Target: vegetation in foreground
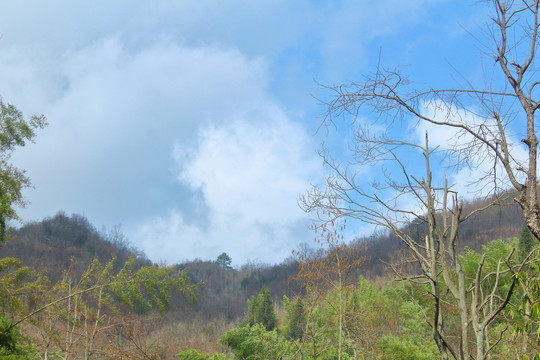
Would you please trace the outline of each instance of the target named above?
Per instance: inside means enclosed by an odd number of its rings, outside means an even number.
[[[301,199],[306,211],[315,211],[323,221],[317,229],[319,249],[301,249],[287,269],[294,269],[294,286],[278,292],[281,302],[272,297],[272,282],[263,269],[245,269],[240,283],[226,252],[214,262],[158,267],[136,252],[128,256],[121,238],[105,242],[79,217],[81,236],[70,236],[65,248],[76,252],[83,246],[112,245],[123,258],[94,256],[83,260],[59,256],[45,274],[23,264],[22,260],[11,255],[0,258],[0,356],[7,359],[149,359],[172,358],[163,341],[152,337],[151,322],[167,329],[167,325],[154,320],[174,305],[186,309],[198,295],[203,278],[219,279],[213,293],[216,299],[231,298],[241,289],[244,296],[262,283],[258,294],[246,299],[247,316],[237,317],[238,309],[228,305],[226,329],[220,335],[221,351],[207,352],[188,347],[175,355],[181,359],[530,359],[540,359],[540,280],[539,257],[540,219],[537,190],[537,138],[534,120],[540,104],[535,98],[539,82],[534,79],[540,8],[540,1],[507,2],[492,0],[494,16],[487,32],[493,39],[493,58],[503,80],[486,79],[487,89],[477,89],[467,80],[468,88],[418,90],[399,72],[380,69],[363,83],[335,87],[336,98],[328,104],[327,125],[342,115],[353,115],[352,123],[359,124],[352,147],[354,161],[345,165],[323,152],[323,159],[331,174],[324,189],[315,187]],[[484,207],[468,211],[446,176],[434,176],[431,159],[440,157],[438,147],[431,146],[427,131],[423,144],[370,132],[370,123],[361,123],[365,107],[376,112],[386,125],[410,116],[427,125],[456,130],[455,139],[462,139],[443,152],[456,167],[473,164],[479,155],[495,164],[483,177],[498,182],[497,169],[501,168],[513,189],[526,226],[518,238],[488,241],[481,247],[466,247],[461,241],[462,227],[480,212],[506,201],[511,193],[494,191]],[[36,131],[46,125],[44,116],[34,116],[26,121],[14,106],[0,103],[0,243],[10,239],[9,222],[18,218],[13,205],[25,206],[21,190],[31,185],[24,172],[9,164],[10,153],[35,137]],[[387,265],[398,281],[391,282],[388,274],[376,281],[357,275],[366,263],[369,245],[365,242],[345,243],[341,234],[347,217],[382,227],[401,242],[395,260]],[[387,183],[374,185],[374,193],[367,192],[357,184],[355,166],[381,166]],[[514,131],[508,126],[516,117],[525,119],[523,143],[528,150],[528,160],[522,161],[513,157],[508,135]],[[423,173],[417,174],[403,161],[413,150],[423,163]],[[407,195],[418,203],[418,209],[402,208],[399,201],[388,201],[388,191],[393,191],[394,200]],[[54,235],[66,230],[65,226],[47,227],[48,221],[34,228]],[[50,237],[36,237],[43,247],[53,249]],[[216,321],[211,321],[199,327],[213,336],[220,330],[206,326]],[[74,221],[60,214],[53,219],[68,225]],[[397,170],[401,177],[391,176],[387,169]],[[174,331],[169,337],[183,334]]]
[[[320,253],[311,258],[299,275],[306,285],[305,292],[292,298],[284,296],[277,308],[279,322],[275,323],[275,306],[268,306],[268,290],[264,287],[259,294],[249,300],[247,318],[239,326],[224,333],[219,341],[228,347],[225,352],[202,353],[192,349],[186,349],[177,354],[180,359],[401,359],[440,359],[440,354],[430,321],[433,316],[435,297],[431,294],[429,284],[386,280],[370,281],[361,276],[356,280],[350,281],[335,275],[330,283],[317,275],[318,270],[332,263],[335,267],[339,260],[336,256],[319,257]],[[486,329],[485,340],[490,359],[527,359],[538,358],[540,350],[538,325],[531,311],[532,306],[538,306],[540,295],[537,287],[526,283],[525,278],[538,280],[540,272],[534,263],[523,266],[519,273],[512,273],[513,263],[504,264],[502,260],[512,258],[516,252],[528,251],[526,256],[537,256],[539,248],[531,249],[526,228],[521,238],[493,241],[484,247],[482,253],[466,248],[461,258],[466,276],[466,285],[472,287],[478,276],[486,280],[478,291],[486,293],[492,292],[501,298],[514,285],[518,285],[504,310],[497,314]],[[453,342],[447,346],[458,346],[461,340],[461,324],[459,306],[455,305],[452,293],[446,289],[442,309],[446,327],[446,338]],[[339,252],[342,257],[354,250],[338,246],[333,253]],[[475,294],[467,298],[468,306],[475,306]],[[475,337],[469,337],[470,347],[476,348]],[[516,255],[516,262],[523,263],[523,255]],[[332,253],[331,248],[324,250],[326,256]],[[441,274],[441,286],[446,286]],[[468,330],[473,329],[472,318]]]

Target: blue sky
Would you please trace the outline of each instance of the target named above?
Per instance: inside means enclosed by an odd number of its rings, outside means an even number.
[[[437,87],[456,86],[454,67],[473,82],[482,79],[480,54],[470,33],[480,36],[480,30],[488,20],[489,10],[477,2],[455,1],[352,1],[236,1],[92,1],[4,1],[0,6],[0,94],[4,102],[15,104],[26,116],[43,112],[51,125],[39,133],[36,143],[18,151],[12,161],[26,170],[35,188],[24,192],[30,204],[19,212],[24,221],[39,220],[60,210],[84,215],[98,228],[120,224],[133,245],[146,252],[152,260],[173,263],[193,258],[212,259],[227,251],[236,266],[251,260],[272,263],[283,261],[300,243],[312,241],[311,215],[301,212],[296,198],[325,175],[317,150],[323,140],[338,154],[347,148],[345,135],[316,133],[324,108],[315,98],[326,100],[332,95],[318,84],[333,85],[360,79],[380,62],[390,68],[401,65],[412,79]]]

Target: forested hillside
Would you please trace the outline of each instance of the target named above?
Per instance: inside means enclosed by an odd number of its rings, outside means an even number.
[[[60,212],[55,215],[40,222],[30,223],[21,227],[11,234],[11,238],[1,250],[2,257],[15,257],[21,259],[23,264],[45,272],[50,279],[56,281],[61,279],[64,271],[69,268],[72,260],[76,260],[76,265],[80,272],[87,268],[96,257],[100,262],[105,263],[115,258],[117,267],[121,267],[131,256],[135,256],[138,266],[150,265],[150,261],[146,258],[144,254],[129,246],[128,241],[118,227],[106,233],[100,233],[95,228],[85,217],[74,214],[68,217],[64,212]]]
[[[83,216],[77,214],[67,215],[62,211],[55,215],[38,222],[28,223],[13,232],[10,239],[0,250],[0,256],[20,258],[22,264],[44,272],[51,280],[58,281],[74,259],[80,272],[87,268],[96,257],[103,264],[115,258],[117,270],[132,256],[135,256],[137,266],[142,267],[151,264],[143,252],[133,247],[118,226],[109,231],[99,231]],[[215,315],[223,315],[230,319],[236,318],[244,313],[246,300],[260,290],[264,284],[269,288],[276,301],[284,295],[290,296],[298,293],[298,288],[293,279],[297,273],[299,267],[295,263],[295,257],[292,252],[290,257],[279,264],[273,265],[252,262],[236,268],[221,264],[216,260],[212,261],[194,260],[174,265],[185,270],[194,283],[201,282],[205,284],[201,298],[190,312],[197,309],[211,318]],[[477,214],[460,227],[460,248],[468,247],[477,251],[494,239],[505,239],[519,236],[523,226],[523,222],[519,207],[512,202],[489,208]],[[367,248],[362,254],[368,258],[357,272],[367,278],[387,277],[392,274],[384,263],[394,261],[406,250],[403,244],[392,234],[376,233],[372,236],[349,240],[353,243],[368,244]],[[479,200],[466,204],[469,211],[482,207],[486,201]],[[417,226],[410,224],[411,231],[423,231]]]
[[[144,335],[150,338],[152,334],[167,332],[167,339],[154,339],[157,345],[174,353],[188,345],[203,349],[219,350],[218,340],[222,332],[231,327],[243,318],[246,313],[246,301],[260,290],[263,285],[268,286],[277,302],[285,294],[291,296],[297,292],[295,285],[288,280],[297,272],[297,266],[291,261],[277,265],[250,263],[238,268],[232,268],[229,264],[221,262],[196,260],[179,264],[175,264],[171,267],[186,274],[192,284],[198,284],[198,296],[195,302],[180,293],[171,295],[166,317],[140,315],[140,320],[152,323],[151,330]],[[99,231],[83,216],[74,214],[70,216],[60,212],[54,216],[41,221],[27,224],[14,231],[0,250],[0,256],[4,258],[13,257],[20,259],[23,266],[27,266],[37,273],[43,273],[52,284],[57,282],[61,283],[66,274],[73,277],[73,283],[77,283],[96,259],[101,264],[106,264],[114,259],[112,272],[119,272],[130,259],[134,260],[134,269],[141,269],[152,265],[145,255],[131,246],[119,227],[107,232]],[[206,332],[216,327],[210,337]]]
[[[22,260],[23,264],[42,269],[52,279],[58,280],[73,258],[77,260],[79,268],[86,268],[96,256],[102,262],[109,262],[114,256],[121,265],[131,256],[135,256],[140,267],[151,264],[143,252],[132,246],[118,225],[109,231],[99,231],[83,216],[76,214],[69,215],[60,212],[39,222],[29,223],[13,232],[10,239],[0,250],[2,256],[16,257]],[[261,264],[256,262],[246,264],[237,269],[221,267],[217,261],[207,261],[195,260],[177,265],[188,270],[194,279],[204,282],[218,293],[232,283],[245,290],[251,295],[259,290],[265,284],[275,293],[288,293],[287,279],[294,275],[296,271],[292,252],[291,257],[276,265]],[[494,239],[504,239],[518,236],[524,224],[519,206],[508,197],[509,201],[480,212],[460,226],[460,248],[467,246],[478,251],[481,247]],[[388,269],[383,263],[395,258],[405,247],[393,234],[376,233],[371,236],[350,240],[369,244],[366,255],[370,260],[362,265],[362,275],[369,277],[383,276],[388,274]],[[472,211],[485,205],[486,201],[478,200],[466,204],[467,211]],[[410,224],[411,231],[422,231],[421,227]],[[234,281],[225,276],[235,274]],[[224,284],[220,285],[222,279]]]
[[[305,279],[299,276],[299,257],[293,255],[280,264],[272,265],[249,263],[237,268],[231,267],[225,254],[224,258],[208,261],[196,260],[173,265],[176,269],[184,271],[191,283],[200,285],[195,303],[180,294],[171,296],[170,305],[164,317],[139,314],[131,321],[140,321],[148,327],[143,334],[145,341],[157,348],[166,359],[187,347],[204,352],[226,351],[226,347],[218,342],[223,334],[248,320],[248,300],[259,293],[263,287],[267,287],[278,312],[280,328],[290,327],[290,313],[301,297],[306,295]],[[69,216],[60,211],[55,216],[25,225],[13,232],[0,251],[1,257],[16,257],[36,272],[43,272],[53,282],[61,281],[67,270],[72,269],[72,276],[80,277],[96,258],[103,265],[115,258],[114,271],[118,272],[131,257],[135,256],[135,268],[152,265],[143,253],[133,248],[118,226],[111,231],[99,231],[83,216],[74,214]],[[350,240],[352,248],[367,243],[367,247],[354,256],[366,256],[365,261],[348,269],[347,284],[355,284],[359,276],[375,282],[375,288],[369,291],[387,292],[397,286],[387,263],[398,261],[407,251],[397,237],[384,234],[376,234],[368,238]],[[504,239],[520,236],[523,225],[517,206],[512,203],[481,212],[464,224],[461,246],[478,250],[493,239]],[[484,201],[476,201],[466,205],[471,210],[482,206]],[[361,287],[357,296],[365,296]],[[367,280],[362,280],[362,286],[368,286]],[[309,248],[308,252],[314,253],[317,249]],[[420,231],[413,223],[410,228]],[[284,296],[291,302],[283,303]],[[327,260],[331,261],[331,254],[327,254]]]
[[[159,33],[164,42],[138,53],[136,35],[122,45],[120,34],[88,48],[65,50],[59,62],[69,70],[56,70],[43,82],[57,84],[41,94],[28,85],[30,98],[37,97],[58,118],[81,116],[83,127],[60,121],[51,126],[57,135],[44,138],[55,155],[45,166],[27,153],[14,162],[13,152],[31,143],[48,124],[43,114],[26,117],[15,106],[0,100],[0,359],[15,360],[132,360],[298,360],[418,360],[540,360],[540,223],[537,116],[540,105],[537,54],[540,43],[540,0],[491,1],[485,24],[469,33],[481,48],[480,61],[451,86],[440,76],[430,84],[410,79],[400,63],[385,68],[380,52],[374,71],[363,74],[358,81],[324,86],[323,112],[318,129],[328,129],[316,161],[307,149],[312,145],[303,126],[291,119],[304,111],[285,109],[275,95],[306,80],[300,77],[280,84],[266,73],[295,54],[291,46],[296,42],[314,63],[293,62],[277,73],[284,77],[329,57],[342,57],[337,41],[349,35],[345,8],[338,6],[339,17],[325,20],[332,7],[312,8],[311,14],[333,28],[336,34],[308,32],[289,43],[276,57],[277,42],[251,34],[259,47],[270,45],[272,56],[244,55],[238,50],[221,52],[226,43],[199,52],[196,41],[180,39],[194,49],[167,44],[173,33]],[[33,184],[20,162],[47,173],[32,173],[51,188],[57,185],[48,175],[73,179],[106,183],[106,190],[129,213],[128,203],[147,208],[136,216],[145,222],[133,232],[136,244],[152,244],[145,250],[177,259],[187,251],[209,255],[217,246],[228,249],[214,259],[195,259],[178,263],[155,263],[123,234],[121,226],[99,231],[83,215],[60,213],[26,224],[19,213],[28,203],[22,192]],[[382,18],[390,27],[414,5],[381,2]],[[265,258],[281,257],[286,247],[291,254],[269,265],[252,260],[235,268],[228,253]],[[384,25],[374,33],[369,18],[381,16],[369,8],[361,32],[381,40],[387,33]],[[407,42],[404,58],[431,35],[414,25],[426,38],[402,37],[392,44]],[[58,152],[56,148],[60,127],[66,127],[73,143]],[[131,69],[152,68],[142,87],[132,81]],[[155,11],[168,18],[173,2],[164,7],[139,8],[145,17]],[[451,30],[452,36],[439,33],[436,46],[446,47],[461,35]],[[58,157],[74,166],[60,175],[50,169]],[[21,52],[9,52],[9,70],[17,69]],[[78,67],[93,54],[101,54],[92,66]],[[292,249],[308,232],[315,240]],[[10,37],[17,30],[1,11]],[[106,172],[124,176],[112,186]],[[359,228],[373,230],[373,235],[358,237]],[[88,146],[79,153],[70,151],[81,142]],[[98,172],[88,169],[114,158]],[[344,56],[333,69],[346,65],[350,56]],[[228,73],[221,67],[230,60],[235,64]],[[87,206],[96,196],[77,198]],[[235,31],[219,29],[227,37],[235,38]],[[198,69],[199,63],[208,63],[212,71]],[[54,49],[45,47],[38,54],[45,56]],[[152,127],[164,118],[165,129]],[[179,66],[181,76],[169,78]],[[189,84],[179,92],[175,83]],[[65,187],[85,189],[76,182]],[[154,155],[167,152],[167,161]],[[79,109],[89,103],[98,109]],[[427,29],[443,19],[424,24]],[[429,70],[421,58],[422,73]],[[117,203],[105,196],[107,206]],[[32,56],[31,66],[42,57]],[[151,32],[151,21],[142,28]],[[37,83],[43,79],[27,75]]]

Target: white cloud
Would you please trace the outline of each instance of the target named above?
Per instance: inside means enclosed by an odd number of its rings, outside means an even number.
[[[160,248],[160,258],[171,261],[179,258],[179,254],[188,253],[199,257],[212,259],[225,250],[237,263],[256,258],[266,262],[275,262],[284,259],[298,243],[307,240],[311,235],[308,229],[308,218],[297,205],[297,198],[317,177],[320,161],[315,153],[311,137],[298,125],[288,120],[278,107],[271,104],[248,112],[241,117],[222,126],[213,126],[201,131],[196,149],[188,151],[177,146],[175,156],[181,170],[179,179],[195,190],[200,190],[207,209],[208,224],[188,224],[179,211],[173,211],[164,217],[154,218],[139,228],[137,237],[143,239],[167,239]]]
[[[33,205],[20,213],[27,221],[61,210],[86,214],[98,226],[122,222],[134,243],[156,260],[162,258],[170,262],[195,256],[213,257],[218,248],[226,247],[238,261],[257,257],[265,261],[277,262],[290,254],[294,242],[305,241],[308,234],[306,216],[298,207],[296,199],[308,186],[319,166],[312,139],[301,126],[291,121],[266,90],[270,80],[266,62],[259,58],[250,58],[236,50],[210,46],[187,47],[165,38],[137,51],[129,50],[119,35],[99,39],[82,48],[69,50],[60,55],[46,54],[51,57],[34,65],[30,57],[20,63],[21,53],[0,54],[0,67],[7,66],[26,76],[26,81],[33,86],[17,87],[13,82],[8,88],[8,101],[26,108],[37,108],[47,115],[50,125],[39,137],[37,144],[21,150],[14,159],[20,168],[25,168],[38,191],[29,191],[27,197]],[[173,184],[173,169],[181,169],[180,182]],[[202,217],[196,220],[189,211],[197,207]],[[16,79],[2,72],[0,78],[8,83]],[[203,227],[201,218],[210,220]],[[173,190],[183,195],[170,196]],[[268,250],[260,253],[262,244]],[[174,159],[170,153],[177,148]]]
[[[427,17],[430,0],[399,4],[392,0],[375,2],[347,0],[332,3],[263,0],[254,2],[209,0],[189,2],[96,1],[89,3],[77,2],[24,0],[24,6],[17,2],[5,2],[0,13],[0,95],[26,113],[45,113],[51,125],[38,135],[37,144],[25,148],[13,157],[19,167],[26,169],[37,190],[26,193],[32,205],[21,214],[27,220],[50,216],[59,209],[86,214],[97,227],[122,223],[134,242],[153,257],[173,262],[183,258],[216,256],[215,251],[230,251],[236,261],[256,257],[274,261],[288,255],[293,241],[306,241],[306,217],[298,208],[295,200],[319,171],[319,160],[313,151],[316,146],[303,128],[319,125],[313,118],[322,110],[309,95],[320,90],[314,79],[323,83],[343,82],[343,77],[355,78],[364,65],[377,58],[368,43]]]
[[[207,204],[218,213],[235,217],[239,216],[246,221],[251,222],[286,224],[298,220],[300,211],[296,205],[296,199],[299,193],[304,191],[318,170],[320,161],[315,156],[313,142],[300,126],[289,121],[274,107],[258,111],[268,113],[258,115],[268,117],[261,123],[246,119],[234,121],[224,126],[205,129],[201,133],[197,152],[188,158],[183,168],[180,179],[192,187],[202,189]],[[177,161],[185,157],[177,150]]]
[[[166,187],[171,187],[173,160],[170,155],[175,142],[187,145],[194,143],[198,129],[228,116],[238,110],[254,106],[268,95],[263,92],[269,78],[265,63],[259,59],[249,59],[237,51],[207,47],[192,48],[165,41],[156,44],[137,53],[129,53],[117,37],[101,40],[81,50],[65,53],[61,58],[56,71],[63,85],[46,98],[40,111],[45,113],[50,123],[49,127],[39,134],[37,143],[17,152],[14,159],[18,166],[25,169],[39,192],[28,191],[28,197],[33,206],[23,212],[24,218],[35,219],[35,214],[52,214],[60,209],[94,214],[91,220],[103,224],[132,221],[135,210],[141,216],[147,216],[159,206],[170,207]],[[20,92],[12,91],[4,100],[23,108],[34,107],[33,99],[40,98],[49,88],[37,74],[48,72],[49,60],[34,72],[29,72],[29,83],[38,85]],[[0,80],[9,79],[9,74],[1,73]],[[7,58],[0,56],[0,69]],[[20,65],[22,73],[27,66],[23,61]],[[110,203],[103,210],[103,203]]]
[[[266,263],[277,263],[290,256],[299,243],[309,241],[313,235],[307,231],[308,221],[302,221],[290,226],[272,227],[259,224],[245,224],[238,222],[225,222],[214,219],[205,228],[189,223],[181,212],[173,210],[166,215],[153,217],[138,227],[135,232],[130,235],[152,260],[165,262],[170,264],[193,259],[215,260],[220,253],[225,252],[232,257],[234,265],[240,265],[249,260],[260,261]]]
[[[308,233],[306,219],[296,202],[298,195],[306,189],[319,167],[313,140],[300,125],[291,121],[266,90],[269,79],[266,64],[260,59],[250,59],[237,51],[210,47],[188,47],[165,40],[135,53],[128,52],[118,36],[100,40],[87,47],[63,54],[57,73],[63,84],[42,103],[50,124],[36,144],[17,153],[15,160],[19,166],[27,169],[36,188],[51,190],[28,193],[32,206],[21,213],[25,219],[34,219],[33,214],[52,214],[60,209],[88,214],[92,222],[109,225],[123,221],[134,244],[142,248],[153,260],[162,259],[172,262],[196,256],[213,258],[215,252],[228,250],[238,260],[258,257],[265,261],[278,261],[290,253],[297,236],[305,241]],[[20,92],[18,101],[28,103],[32,97],[32,92]],[[210,223],[194,218],[192,207],[201,209],[199,215]],[[188,199],[170,195],[172,190],[183,193]],[[37,84],[42,83],[37,71],[31,75]],[[192,189],[191,194],[202,193],[202,198],[194,198],[186,189]],[[174,175],[174,169],[180,169],[182,173]],[[172,183],[175,176],[181,181]],[[264,243],[267,250],[261,253]]]

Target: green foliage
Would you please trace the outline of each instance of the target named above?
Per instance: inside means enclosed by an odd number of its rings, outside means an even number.
[[[179,357],[182,360],[234,360],[234,356],[229,355],[220,353],[207,354],[201,353],[193,349],[186,349],[175,356]]]
[[[519,258],[522,260],[531,252],[532,248],[536,246],[538,242],[534,237],[528,227],[524,225],[521,232],[519,240],[518,251]]]
[[[302,324],[301,328],[302,334],[297,340],[290,343],[298,347],[305,358],[334,359],[373,359],[379,357],[382,352],[377,342],[384,336],[390,334],[401,335],[398,330],[400,319],[398,310],[404,303],[407,296],[401,289],[388,286],[381,290],[376,289],[370,282],[361,277],[356,287],[349,287],[346,292],[337,288],[333,288],[322,295],[310,287],[306,288],[306,295],[292,302],[287,299],[283,303],[287,312],[284,321],[283,334],[290,337],[290,331],[288,323],[292,320],[293,311],[302,308]],[[429,335],[422,340],[427,344],[431,344],[432,340]],[[341,321],[337,310],[341,307],[342,311]],[[337,345],[341,335],[341,346]]]
[[[2,129],[0,136],[0,152],[4,154],[11,152],[18,146],[25,146],[26,141],[33,141],[36,134],[34,130],[45,127],[47,124],[44,115],[33,116],[28,120],[24,120],[21,112],[11,104],[5,104],[0,99],[0,125]]]
[[[249,325],[233,329],[225,333],[219,342],[230,347],[239,359],[252,360],[285,359],[292,359],[294,352],[294,346],[275,330],[269,331],[261,324]]]
[[[21,315],[27,312],[36,304],[43,300],[43,295],[46,290],[47,280],[43,275],[36,272],[27,267],[21,266],[21,260],[14,258],[4,258],[0,260],[0,312],[1,316],[13,318]]]
[[[497,288],[496,290],[498,294],[505,294],[513,281],[511,273],[508,270],[508,265],[505,261],[518,245],[518,238],[503,240],[495,240],[490,242],[486,245],[482,245],[482,252],[480,253],[466,247],[463,254],[460,258],[464,272],[469,283],[476,276],[482,257],[484,257],[483,267],[481,268],[482,288],[485,292],[492,292],[491,286],[497,282]],[[497,279],[497,268],[503,273]]]
[[[272,299],[269,289],[264,285],[257,297],[254,296],[248,300],[248,322],[250,325],[261,324],[264,326],[266,330],[271,331],[277,327],[277,318]]]
[[[430,329],[422,315],[422,309],[416,304],[412,302],[404,302],[399,309],[399,316],[401,324],[400,329],[398,334],[389,334],[382,337],[379,343],[383,355],[381,359],[426,360],[435,360],[441,358],[437,347],[430,337],[431,333]]]
[[[10,329],[11,330],[0,333],[0,358],[7,360],[24,360],[34,358],[34,352],[31,346],[28,345],[26,340],[15,327]],[[4,329],[9,328],[11,324],[4,316],[0,316],[0,328]]]
[[[122,324],[121,315],[127,312],[119,305],[122,303],[139,312],[154,310],[162,314],[170,304],[171,293],[180,292],[186,297],[193,300],[199,291],[197,285],[191,284],[184,272],[171,267],[150,266],[136,269],[135,258],[131,258],[117,274],[114,270],[114,259],[103,265],[96,258],[80,277],[73,274],[76,262],[72,260],[72,266],[66,271],[62,280],[46,292],[47,296],[32,303],[28,297],[21,299],[21,307],[26,303],[25,314],[0,329],[0,336],[11,334],[22,321],[29,319],[40,320],[35,322],[51,350],[55,351],[55,345],[64,356],[75,356],[81,351],[94,351],[96,337],[103,331]],[[14,305],[9,309],[3,308],[14,318]],[[79,344],[84,344],[85,349],[81,350]],[[10,259],[0,259],[0,264]],[[62,338],[66,339],[63,344],[58,341]],[[3,287],[7,292],[12,288]],[[31,287],[32,282],[26,284]]]
[[[28,120],[24,120],[22,113],[12,105],[6,104],[0,99],[0,242],[5,242],[7,235],[7,222],[18,218],[13,206],[23,207],[25,203],[22,194],[23,189],[30,186],[30,179],[24,175],[24,171],[16,168],[8,162],[15,148],[25,146],[27,141],[33,141],[36,129],[46,126],[44,115],[33,116]],[[26,311],[28,306],[37,303],[39,296],[42,292],[44,283],[44,278],[26,267],[22,267],[20,260],[13,258],[0,259],[0,358],[14,360],[30,358],[31,353],[20,345],[23,338],[8,318],[12,318]]]
[[[538,249],[533,249],[535,242],[527,228],[523,228],[520,239],[495,240],[482,247],[482,252],[478,253],[470,249],[466,248],[460,259],[466,276],[466,281],[470,284],[480,270],[479,277],[481,280],[481,293],[494,292],[500,302],[511,286],[515,285],[514,291],[510,301],[510,305],[505,308],[503,315],[498,317],[490,327],[488,333],[492,343],[504,338],[492,352],[495,357],[497,353],[502,356],[509,351],[515,353],[518,358],[532,358],[539,355],[540,326],[538,328],[538,314],[540,307],[540,287],[536,286],[540,275],[538,268]],[[518,255],[514,254],[515,249],[519,250]],[[483,265],[481,270],[480,266],[483,258]],[[507,332],[507,328],[512,330]],[[498,285],[493,288],[494,284]]]
[[[380,289],[377,288],[365,278],[360,277],[354,292],[350,297],[345,310],[345,325],[352,338],[359,343],[359,349],[369,349],[369,344],[377,343],[379,339],[388,334],[397,334],[401,321],[398,310],[410,297],[403,288],[402,284],[392,286],[388,285]]]
[[[126,305],[140,313],[144,313],[150,310],[156,310],[161,314],[170,306],[170,292],[181,292],[185,297],[194,301],[198,293],[198,286],[191,283],[184,271],[179,271],[174,266],[168,267],[155,265],[143,267],[137,270],[135,265],[137,260],[133,256],[125,264],[118,274],[113,274],[114,259],[104,266],[96,258],[81,279],[78,286],[82,291],[89,290],[95,293],[100,289],[109,289],[111,293],[106,296],[114,295],[115,299],[119,300]]]
[[[20,333],[14,328],[9,331],[6,331],[0,334],[0,348],[5,349],[10,352],[14,352],[17,346],[17,343],[20,337]],[[0,319],[0,326],[3,328],[8,328],[11,324],[6,318],[2,317]]]
[[[534,354],[529,358],[540,359],[540,328],[539,324],[540,316],[540,267],[537,260],[528,267],[515,274],[514,277],[520,286],[521,292],[518,298],[519,299],[514,310],[509,311],[513,321],[512,331],[515,336],[520,336],[527,341],[529,341],[529,348],[536,349]]]
[[[218,264],[224,268],[229,270],[232,269],[231,262],[232,264],[232,260],[230,256],[224,252],[218,256],[216,262]]]
[[[426,285],[405,282],[393,283],[373,282],[361,277],[355,285],[318,287],[312,286],[305,287],[306,295],[292,299],[284,297],[282,302],[284,313],[281,332],[269,331],[256,320],[265,290],[248,301],[250,324],[227,332],[220,342],[230,347],[238,359],[275,359],[279,358],[328,359],[414,359],[427,360],[441,358],[430,325],[433,297],[426,293]],[[504,261],[518,245],[518,238],[504,241],[496,240],[484,246],[481,253],[466,248],[460,259],[466,275],[465,280],[470,284],[479,269],[479,263],[484,257],[480,275],[484,281],[482,291],[492,290],[490,283],[498,282],[497,291],[503,294],[514,280],[508,264],[516,264],[513,256],[506,265]],[[498,342],[500,333],[505,334],[492,352],[493,358],[502,358],[510,352],[515,353],[516,345],[509,331],[503,332],[509,325],[507,313],[500,315],[489,329],[490,346]],[[454,342],[460,335],[459,313],[448,301],[445,314],[447,338]],[[538,296],[540,282],[535,282],[531,268],[526,268],[528,274],[522,276],[527,280],[528,298]],[[533,305],[529,310],[530,316],[528,331],[536,334],[539,311]],[[533,347],[529,346],[526,356],[535,357]],[[520,291],[512,300],[522,300]],[[524,310],[517,309],[516,313],[523,317]],[[443,296],[453,296],[448,292],[442,291]],[[495,275],[498,267],[503,272]],[[441,286],[447,286],[441,281]]]
[[[286,312],[284,322],[284,330],[283,332],[286,337],[292,339],[301,339],[303,335],[306,324],[306,319],[305,308],[304,303],[301,297],[296,297],[294,301],[291,302],[285,295],[284,297],[283,306]]]
[[[27,141],[33,141],[36,129],[45,127],[47,123],[43,115],[37,116],[33,116],[28,120],[24,120],[21,112],[12,105],[6,104],[0,99],[0,242],[6,240],[6,227],[7,221],[18,218],[12,205],[21,206],[25,205],[22,194],[22,189],[30,186],[30,182],[29,178],[25,176],[24,171],[17,169],[8,162],[15,148],[25,146]]]
[[[380,346],[383,351],[381,359],[388,360],[400,359],[401,360],[436,360],[441,358],[435,345],[435,353],[432,351],[426,351],[425,347],[409,338],[398,337],[394,335],[386,335],[381,340]]]
[[[410,299],[410,295],[417,290],[400,285],[390,284],[380,288],[361,277],[356,286],[348,291],[347,296],[339,296],[339,289],[331,288],[322,296],[311,288],[306,288],[306,294],[293,300],[284,296],[282,304],[285,312],[281,333],[275,330],[269,331],[260,323],[249,324],[226,332],[220,341],[231,349],[237,359],[321,359],[418,359],[425,360],[438,358],[438,350],[431,336],[431,330],[424,318],[422,305]],[[184,359],[213,359],[208,356],[226,356],[222,354],[200,354],[192,349],[181,353]],[[337,347],[340,323],[335,311],[341,300],[343,309],[342,336],[341,348]],[[253,313],[258,303],[259,296],[252,298],[249,304]]]

